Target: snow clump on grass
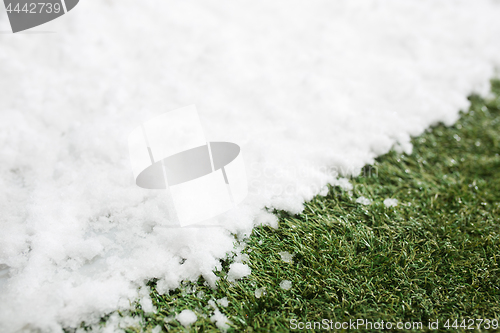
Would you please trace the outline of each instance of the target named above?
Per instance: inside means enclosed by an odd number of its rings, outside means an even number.
[[[385,207],[394,207],[398,205],[398,200],[396,199],[386,198],[388,199],[385,199],[383,203],[384,203]]]
[[[239,263],[234,263],[230,265],[230,268],[227,277],[230,282],[234,282],[235,281],[251,274],[251,270],[249,266],[245,264]]]
[[[373,201],[363,196],[362,196],[356,199],[356,203],[358,203],[364,205],[370,205],[372,202]]]
[[[187,327],[197,321],[197,317],[195,313],[192,311],[188,309],[186,309],[177,315],[175,319],[179,321],[184,327]]]
[[[280,284],[280,288],[284,289],[285,290],[289,290],[291,288],[292,284],[292,282],[288,280],[283,280]]]
[[[284,251],[283,252],[279,252],[280,255],[282,260],[283,261],[287,263],[293,263],[293,259],[294,255],[289,253],[290,252]]]

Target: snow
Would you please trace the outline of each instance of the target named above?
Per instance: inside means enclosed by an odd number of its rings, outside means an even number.
[[[387,198],[383,201],[383,202],[386,208],[387,207],[394,207],[398,205],[398,201],[397,199]]]
[[[372,200],[367,198],[363,196],[356,198],[356,203],[358,203],[364,205],[371,205],[372,201]]]
[[[176,319],[185,327],[187,327],[197,321],[197,317],[195,313],[192,311],[188,309],[185,309],[176,316]]]
[[[251,274],[251,270],[249,266],[245,264],[236,262],[236,263],[231,264],[228,273],[227,277],[229,281],[234,281],[242,278],[247,276]]]
[[[156,312],[156,308],[155,308],[149,295],[146,295],[140,300],[140,304],[144,312],[148,313],[152,313]]]
[[[283,261],[287,263],[293,263],[293,259],[294,255],[286,251],[279,252],[280,255],[282,260]]]
[[[283,290],[288,290],[290,289],[292,285],[291,281],[287,280],[284,280],[280,282],[280,288],[285,289]]]
[[[97,332],[103,333],[124,332],[124,330],[130,327],[139,328],[141,325],[141,321],[140,317],[125,316],[123,317],[116,312],[107,317],[106,325],[101,327],[98,323],[91,326],[92,331]],[[28,327],[28,329],[24,328],[23,332],[36,331],[33,327]],[[89,332],[85,329],[81,328],[76,331],[78,333],[82,333]]]
[[[266,295],[266,292],[264,287],[260,288],[257,288],[254,293],[255,297],[258,298],[259,298]]]
[[[217,309],[215,309],[214,313],[210,318],[211,321],[214,322],[219,329],[224,332],[229,328],[229,324],[231,323],[226,316]]]
[[[221,305],[219,306],[227,307],[229,305],[229,301],[228,301],[227,297],[225,297],[217,300],[217,304]]]
[[[495,66],[500,65],[500,4],[492,0],[417,0],[263,1],[176,1],[80,1],[70,13],[33,30],[31,34],[0,34],[0,212],[0,332],[30,331],[61,332],[63,327],[78,327],[82,321],[97,324],[101,315],[128,308],[144,295],[145,281],[156,277],[160,293],[179,287],[182,280],[196,281],[200,275],[214,288],[218,277],[212,271],[222,269],[220,261],[233,251],[234,235],[243,240],[257,222],[278,227],[277,218],[268,212],[278,208],[294,214],[303,210],[303,202],[325,193],[327,183],[352,189],[346,177],[359,174],[361,167],[392,148],[411,153],[410,137],[418,135],[435,122],[453,123],[468,105],[467,95],[473,92],[486,94]],[[139,188],[134,184],[127,146],[128,133],[143,120],[193,103],[197,105],[207,140],[235,142],[241,146],[249,181],[249,196],[238,208],[216,218],[221,227],[175,228],[168,217],[164,192]],[[0,10],[0,31],[10,30],[5,12]],[[125,320],[112,315],[108,321],[110,332]]]

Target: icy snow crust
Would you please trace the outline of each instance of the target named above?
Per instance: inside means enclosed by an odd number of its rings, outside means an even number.
[[[410,135],[417,135],[439,120],[451,125],[468,105],[466,97],[471,92],[487,93],[488,82],[500,60],[500,3],[492,1],[401,0],[285,1],[178,1],[86,0],[68,14],[37,29],[56,33],[0,34],[0,206],[0,332],[40,329],[44,332],[61,332],[61,327],[96,322],[101,315],[130,306],[128,301],[143,297],[145,280],[156,277],[161,292],[177,287],[182,279],[195,280],[200,274],[213,286],[217,278],[212,271],[233,248],[234,235],[249,234],[255,223],[277,224],[275,218],[262,209],[266,206],[298,213],[315,194],[324,193],[326,183],[349,185],[341,176],[359,173],[361,167],[393,147],[411,152]],[[167,217],[164,192],[135,187],[128,155],[127,135],[142,120],[192,103],[197,105],[209,141],[233,141],[241,146],[249,178],[250,194],[240,208],[218,218],[223,228],[173,228]],[[4,9],[0,11],[0,31],[10,31]]]

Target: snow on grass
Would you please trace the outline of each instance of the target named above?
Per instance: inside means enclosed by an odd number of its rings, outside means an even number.
[[[206,291],[206,300],[227,297],[231,299],[228,307],[220,310],[234,322],[235,331],[259,331],[264,323],[268,332],[282,331],[292,316],[297,315],[300,321],[321,321],[328,306],[335,304],[334,315],[343,316],[345,312],[372,313],[367,319],[377,320],[378,314],[383,313],[389,316],[388,320],[398,321],[405,317],[407,310],[404,305],[414,302],[414,295],[420,292],[422,285],[452,290],[459,280],[461,287],[460,293],[429,294],[413,305],[418,309],[413,320],[426,320],[428,313],[420,306],[427,304],[441,304],[434,320],[453,317],[468,310],[461,305],[477,301],[474,309],[492,318],[500,310],[500,304],[489,295],[495,295],[500,276],[493,274],[496,267],[495,259],[500,253],[500,238],[492,239],[487,236],[500,231],[498,223],[500,184],[497,180],[500,169],[495,167],[499,162],[500,130],[500,81],[493,80],[495,96],[486,102],[477,96],[470,96],[472,107],[453,127],[446,127],[441,124],[411,142],[416,146],[411,156],[392,151],[376,160],[377,175],[354,177],[351,181],[353,188],[352,194],[337,187],[333,188],[326,197],[318,196],[305,204],[306,208],[301,214],[294,216],[277,211],[280,226],[278,230],[258,226],[246,242],[252,275],[236,284],[223,279],[217,283],[217,289],[208,289],[200,278],[196,283],[198,289]],[[182,288],[165,295],[158,295],[151,282],[152,296],[160,311],[155,320],[138,309],[133,313],[138,313],[148,325],[144,330],[163,323],[162,317],[187,308],[196,309],[200,320],[195,324],[208,330],[217,328],[208,321],[214,309],[206,306],[198,308],[200,300],[193,295],[184,295]],[[276,259],[277,254],[285,249],[301,252],[300,258],[294,266]],[[463,271],[465,266],[470,274],[480,271],[489,283],[479,291]],[[370,206],[352,205],[352,198],[368,194],[376,204]],[[276,286],[282,278],[293,277],[292,288],[286,292]],[[393,209],[386,209],[382,202],[390,195],[401,203]],[[259,299],[254,295],[257,287],[270,292]],[[341,291],[371,289],[373,293],[346,293]],[[461,250],[449,252],[444,261],[438,249],[447,251],[454,248]],[[394,285],[406,284],[406,292],[402,294]],[[176,331],[177,324],[166,324],[165,329]],[[333,253],[339,265],[333,263],[326,253]],[[405,260],[397,260],[406,253],[415,253]],[[452,137],[456,132],[463,138],[459,143]],[[316,288],[313,298],[305,289]],[[405,274],[392,275],[395,267]],[[478,139],[483,143],[479,148],[474,144]],[[442,228],[454,220],[452,228]],[[475,246],[462,246],[472,241]],[[457,211],[466,213],[457,218]],[[374,228],[381,227],[378,233],[374,233]],[[337,272],[340,264],[344,273]],[[381,258],[386,258],[385,262],[376,262]],[[332,275],[340,281],[331,281]],[[312,280],[311,269],[315,270]]]
[[[224,332],[229,328],[229,324],[231,323],[226,316],[217,309],[215,309],[213,316],[210,317],[211,321],[214,322],[219,329]]]
[[[140,300],[140,304],[144,312],[148,313],[152,313],[156,312],[156,308],[155,308],[149,295],[146,295]]]
[[[281,260],[288,263],[293,263],[293,259],[294,255],[286,251],[281,251],[283,252],[279,252],[280,256],[281,256]]]
[[[217,300],[217,304],[223,307],[227,307],[229,305],[229,301],[228,301],[227,297],[223,297],[223,298]]]
[[[383,202],[386,208],[387,207],[396,207],[398,205],[398,201],[397,199],[387,198],[383,201]]]
[[[196,314],[192,311],[188,309],[185,309],[177,315],[175,319],[179,321],[184,327],[187,327],[196,322],[197,318]]]
[[[363,196],[361,196],[356,199],[356,203],[358,203],[364,205],[370,205],[372,202],[373,201]]]
[[[255,297],[258,298],[259,298],[266,295],[266,293],[265,288],[257,288],[254,293]]]
[[[235,281],[251,274],[251,270],[249,266],[245,264],[239,263],[234,263],[230,265],[230,268],[227,277],[229,281]]]
[[[285,290],[289,290],[291,288],[292,284],[292,282],[288,280],[284,280],[280,282],[280,288],[284,289]]]
[[[164,293],[201,275],[213,287],[218,279],[212,270],[221,268],[220,260],[233,251],[234,235],[249,235],[255,222],[278,227],[277,219],[263,207],[300,213],[304,202],[325,191],[326,183],[350,186],[347,180],[339,177],[359,174],[361,167],[392,148],[410,152],[410,137],[418,135],[435,122],[453,123],[468,104],[466,97],[471,91],[485,93],[495,65],[500,65],[500,8],[494,1],[454,2],[442,0],[428,1],[299,1],[195,2],[111,0],[106,2],[83,1],[69,14],[37,29],[57,33],[2,36],[0,51],[0,91],[0,187],[0,331],[11,332],[27,327],[47,331],[60,331],[62,327],[78,327],[82,321],[96,324],[101,316],[118,309],[128,309],[140,296],[146,280],[158,278],[157,291]],[[241,145],[249,180],[249,196],[237,209],[217,218],[222,228],[175,228],[169,218],[164,192],[135,187],[128,156],[127,135],[142,120],[196,102],[208,141],[230,141]],[[0,10],[0,30],[9,30],[5,12]]]

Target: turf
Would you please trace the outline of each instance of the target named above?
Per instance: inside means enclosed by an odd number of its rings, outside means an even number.
[[[302,214],[293,216],[278,210],[279,228],[257,227],[246,241],[246,253],[252,274],[234,284],[224,278],[232,258],[226,258],[217,290],[209,289],[201,278],[197,283],[188,282],[168,295],[159,295],[155,289],[155,281],[150,281],[151,295],[158,312],[146,315],[138,304],[132,315],[142,317],[141,326],[127,328],[128,332],[148,332],[159,325],[162,331],[219,331],[210,318],[214,309],[207,302],[225,297],[230,301],[227,307],[218,307],[232,322],[230,331],[262,332],[289,331],[291,319],[304,322],[327,319],[340,322],[358,319],[389,322],[422,322],[425,328],[429,321],[439,320],[440,330],[448,318],[451,330],[464,330],[460,326],[464,319],[470,324],[470,319],[500,319],[500,113],[500,81],[492,81],[493,97],[487,100],[470,95],[471,107],[453,127],[438,124],[413,141],[414,149],[411,155],[399,154],[393,151],[377,159],[374,165],[366,167],[361,175],[350,180],[354,187],[351,192],[332,187],[326,197],[319,196],[307,204]],[[198,321],[186,330],[173,317],[184,309],[192,309],[198,316]],[[293,263],[284,262],[279,255],[282,250],[294,254]],[[395,207],[386,207],[382,201],[387,198],[396,198],[400,203]],[[354,201],[362,195],[374,202],[366,206]],[[284,279],[292,282],[291,290],[283,290],[279,285]],[[256,288],[265,288],[260,299],[255,296]]]

